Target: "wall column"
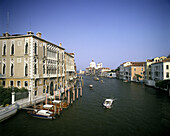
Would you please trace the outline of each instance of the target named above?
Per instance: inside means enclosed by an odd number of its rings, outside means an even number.
[[[15,92],[12,92],[12,104],[16,103],[15,102]]]

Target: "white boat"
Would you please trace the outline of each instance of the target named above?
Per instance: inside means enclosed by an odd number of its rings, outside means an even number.
[[[28,113],[34,117],[44,119],[55,119],[55,117],[54,113],[48,110],[39,110],[35,109],[34,111],[29,111]]]
[[[99,81],[99,78],[98,77],[94,77],[94,80]]]
[[[0,122],[1,122],[7,119],[13,115],[17,112],[17,107],[18,109],[17,104],[13,104],[11,105],[10,105],[6,107],[1,108],[0,111]]]
[[[116,100],[114,99],[105,99],[104,103],[103,104],[104,107],[110,109],[111,109],[112,103]]]
[[[127,80],[122,81],[125,83],[126,83],[129,81]]]
[[[93,85],[89,85],[90,88],[93,88]]]

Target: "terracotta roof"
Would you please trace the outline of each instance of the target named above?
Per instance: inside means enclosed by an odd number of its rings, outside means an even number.
[[[147,59],[147,62],[152,62],[152,59]]]
[[[170,62],[170,58],[167,58],[162,61],[164,62]]]
[[[73,54],[72,56],[71,53],[63,52],[66,54],[73,58],[74,58]]]
[[[132,66],[144,66],[145,64],[145,62],[132,62]]]

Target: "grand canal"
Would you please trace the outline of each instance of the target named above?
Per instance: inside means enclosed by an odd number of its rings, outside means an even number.
[[[34,118],[27,114],[25,110],[18,111],[16,115],[11,118],[0,124],[0,135],[3,136],[45,136],[87,136],[128,136],[170,136],[170,99],[167,94],[161,91],[136,83],[124,83],[120,80],[103,78],[104,82],[103,85],[101,82],[93,80],[93,77],[89,76],[84,76],[84,81],[83,96],[74,102],[69,108],[64,110],[60,117],[55,120],[46,120],[38,119]],[[101,106],[105,98],[114,98],[118,99],[114,103],[112,109],[105,109]],[[89,84],[93,84],[94,88],[92,90],[89,88]]]

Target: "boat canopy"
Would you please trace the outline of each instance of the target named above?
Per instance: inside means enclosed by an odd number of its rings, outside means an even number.
[[[113,99],[105,99],[105,102],[109,103],[108,102],[112,103],[113,101]]]
[[[47,104],[42,106],[45,108],[52,108],[54,106],[52,105]]]
[[[52,112],[47,110],[40,110],[36,113],[40,115],[48,115],[52,114]]]
[[[51,102],[56,103],[57,103],[57,104],[62,102],[59,100],[55,100]]]

